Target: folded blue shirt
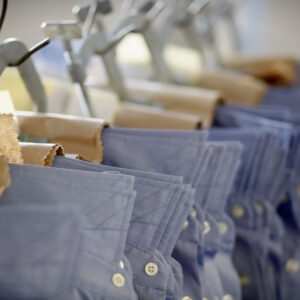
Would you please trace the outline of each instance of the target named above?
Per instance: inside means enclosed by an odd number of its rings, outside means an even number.
[[[53,166],[58,167],[69,168],[93,171],[108,171],[121,172],[124,174],[136,175],[134,188],[137,193],[130,225],[127,240],[127,254],[133,266],[145,265],[150,262],[144,259],[151,255],[156,255],[160,256],[160,261],[167,265],[171,255],[167,253],[160,246],[161,240],[168,241],[176,235],[176,225],[174,229],[171,220],[177,221],[173,214],[181,215],[183,210],[179,209],[181,203],[186,204],[181,199],[185,190],[189,195],[191,190],[189,186],[182,185],[182,178],[171,176],[150,173],[113,167],[58,157],[54,161]],[[169,273],[165,273],[165,277],[160,276],[159,280],[151,276],[146,276],[145,280],[141,283],[137,284],[145,273],[143,268],[134,269],[134,275],[135,288],[144,294],[139,294],[140,299],[151,298],[151,285],[153,290],[152,295],[159,296],[155,292],[158,287],[158,283],[160,283],[161,297],[164,286],[166,289],[166,282],[173,268],[169,266]],[[168,242],[166,246],[169,252],[174,248]],[[190,199],[191,204],[187,209],[186,215],[188,214],[189,208],[192,204]],[[178,185],[173,182],[177,180]],[[167,271],[168,266],[164,266]],[[192,194],[189,198],[193,199]],[[137,260],[141,261],[138,265]],[[143,284],[144,288],[139,287]],[[153,281],[157,282],[153,285]],[[178,227],[181,228],[181,223]],[[145,293],[147,289],[147,296]]]
[[[134,178],[131,176],[80,171],[32,166],[10,165],[11,179],[11,185],[5,192],[1,200],[1,206],[15,204],[35,204],[44,203],[48,204],[67,203],[73,203],[79,205],[81,214],[83,218],[83,241],[78,258],[80,264],[75,277],[75,288],[67,294],[62,296],[62,299],[81,299],[85,294],[88,299],[96,299],[108,297],[112,299],[137,299],[132,286],[132,272],[127,264],[125,269],[120,268],[120,262],[124,257],[125,244],[135,196],[133,190]]]
[[[104,147],[104,164],[122,167],[162,173],[166,174],[183,176],[184,182],[190,184],[194,187],[198,177],[197,176],[202,165],[206,137],[208,133],[199,131],[161,131],[145,130],[123,129],[104,129],[102,133],[102,139]],[[201,288],[199,285],[199,280],[195,280],[193,284],[197,287],[197,296],[201,295]],[[181,245],[188,248],[192,246],[187,240],[181,241],[187,245]],[[189,276],[184,272],[189,272],[189,269],[183,267],[184,279]],[[195,254],[195,267],[197,267],[197,254]],[[178,223],[176,228],[181,229],[182,225]],[[199,224],[194,226],[189,229],[198,228]],[[199,240],[199,234],[194,234]],[[195,218],[194,222],[199,223]],[[197,242],[196,244],[196,252],[197,250]]]

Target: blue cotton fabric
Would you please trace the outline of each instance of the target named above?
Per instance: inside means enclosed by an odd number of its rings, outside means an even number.
[[[274,180],[279,182],[282,177],[280,172],[274,173],[275,170],[279,171],[285,163],[286,157],[279,147],[280,143],[276,131],[270,130],[258,131],[252,128],[244,129],[217,129],[212,131],[212,138],[238,140],[244,144],[244,153],[242,156],[240,172],[240,179],[236,178],[230,197],[228,209],[232,213],[237,204],[242,211],[242,215],[238,217],[233,215],[237,229],[237,238],[233,258],[241,279],[243,291],[243,299],[280,299],[278,292],[278,280],[272,276],[273,260],[268,258],[277,253],[270,250],[275,247],[274,242],[273,235],[270,231],[271,225],[276,222],[274,215],[276,216],[275,209],[267,200],[269,196],[273,193],[274,184]],[[249,260],[245,261],[240,257],[249,257]],[[264,277],[263,275],[264,271],[268,274]],[[251,165],[247,162],[251,158]],[[278,234],[278,228],[274,234]],[[242,179],[245,173],[245,180]],[[256,248],[252,248],[255,243]]]
[[[1,243],[0,260],[0,289],[1,299],[13,300],[34,299],[59,299],[61,295],[72,289],[74,285],[73,275],[78,266],[78,256],[82,235],[82,220],[77,206],[72,204],[66,205],[53,204],[49,205],[43,204],[27,205],[22,204],[18,205],[0,206],[0,219],[1,229],[0,239]]]
[[[108,165],[157,172],[166,174],[183,176],[185,183],[191,184],[196,188],[195,184],[198,178],[197,175],[202,165],[203,156],[204,152],[207,133],[199,131],[163,131],[145,130],[123,129],[104,129],[102,133],[102,138],[104,149],[104,158],[103,163]],[[194,218],[191,222],[195,222],[195,226],[188,226],[188,229],[194,230],[193,236],[199,239],[199,222]],[[184,240],[184,248],[196,254],[193,257],[198,270],[197,261],[197,245],[195,252],[192,250],[191,245],[187,240]],[[201,291],[198,280],[193,279],[196,287],[197,297],[201,297]],[[183,270],[184,282],[188,275],[184,271],[190,272],[182,266]],[[177,232],[180,232],[182,226],[181,222],[177,222]],[[186,214],[187,217],[190,205],[188,205],[182,215]],[[187,294],[184,291],[183,296]]]
[[[234,143],[226,143],[226,147],[223,156],[223,162],[219,170],[219,174],[217,177],[215,188],[211,189],[208,203],[207,210],[217,223],[220,239],[219,248],[214,258],[214,262],[217,268],[221,281],[224,295],[230,296],[234,299],[241,299],[241,290],[238,275],[233,265],[231,257],[234,245],[235,237],[235,228],[231,220],[225,211],[228,197],[230,192],[238,169],[240,165],[240,158],[243,148],[240,143]]]
[[[113,167],[63,158],[57,157],[53,165],[57,167],[94,171],[105,171],[121,172],[125,174],[135,175],[135,183],[134,188],[137,193],[127,239],[126,244],[126,253],[133,267],[135,288],[138,291],[139,299],[148,299],[156,297],[166,297],[167,291],[162,292],[169,287],[169,293],[174,294],[177,276],[182,280],[180,274],[181,270],[179,265],[173,262],[170,256],[173,247],[171,241],[175,237],[176,241],[176,226],[180,228],[187,214],[182,213],[181,205],[183,210],[188,212],[193,202],[193,193],[189,185],[182,185],[182,177],[177,177],[150,173]],[[154,277],[150,277],[145,274],[144,269],[147,262],[155,262],[159,261],[160,274]],[[160,245],[161,241],[167,241],[164,248]],[[185,195],[186,199],[187,203],[183,200]],[[175,224],[177,223],[179,218],[179,225]],[[161,272],[165,268],[165,273]],[[156,293],[159,289],[159,295]],[[178,214],[178,218],[174,217]],[[181,285],[179,280],[178,284]]]
[[[270,174],[274,175],[257,178],[260,183],[259,192],[266,199],[270,202],[272,207],[269,207],[269,215],[271,215],[269,227],[269,246],[268,263],[266,267],[268,280],[265,285],[272,284],[273,288],[269,286],[266,293],[269,298],[280,299],[289,299],[288,289],[281,287],[282,283],[285,287],[286,277],[293,277],[294,279],[290,285],[289,290],[296,290],[297,274],[290,273],[286,276],[285,266],[290,260],[296,257],[286,249],[288,245],[281,237],[289,235],[288,232],[296,237],[298,217],[293,217],[294,213],[297,209],[299,203],[293,192],[296,188],[293,183],[299,164],[299,131],[295,117],[285,113],[281,115],[277,112],[272,112],[268,107],[262,108],[259,114],[257,111],[245,109],[241,113],[235,108],[227,107],[225,113],[220,110],[220,116],[217,121],[219,125],[232,126],[250,126],[243,124],[243,119],[247,119],[251,118],[251,126],[254,128],[260,128],[260,130],[271,129],[278,134],[277,138],[279,149],[275,147],[273,141],[273,153],[266,156],[265,160],[269,165],[268,169],[264,166],[265,175]],[[282,203],[279,202],[284,194],[287,200]],[[277,210],[277,206],[281,219],[278,221],[278,214],[273,212]],[[275,295],[270,295],[270,290],[275,291]],[[224,118],[226,114],[226,120],[223,124]],[[298,252],[295,247],[294,253]],[[266,116],[271,118],[267,120]],[[262,180],[267,179],[269,182]],[[270,189],[270,183],[272,188]]]
[[[120,262],[124,257],[125,244],[135,196],[133,189],[134,180],[132,176],[79,171],[31,166],[11,165],[10,169],[12,182],[10,187],[6,190],[1,199],[2,206],[46,203],[44,204],[70,203],[79,205],[81,215],[83,219],[83,241],[80,246],[79,255],[75,258],[79,263],[78,271],[74,275],[75,284],[74,288],[61,295],[61,299],[112,299],[116,300],[137,298],[132,286],[132,273],[128,263],[123,271],[120,267]],[[121,287],[117,287],[112,284],[112,276],[116,273],[122,273],[125,279],[125,284]],[[38,188],[33,188],[38,181]]]

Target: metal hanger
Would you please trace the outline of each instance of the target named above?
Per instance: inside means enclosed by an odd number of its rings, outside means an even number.
[[[234,45],[235,50],[240,50],[241,48],[241,43],[235,16],[238,3],[240,3],[240,1],[234,0],[216,0],[215,3],[215,11],[217,15],[217,18],[222,19],[223,19],[229,24],[229,28],[230,32],[229,33],[232,38]]]
[[[136,99],[130,96],[125,86],[122,73],[116,61],[115,55],[115,48],[118,44],[127,34],[138,31],[137,24],[133,23],[125,23],[121,26],[115,26],[114,30],[107,31],[100,18],[112,11],[111,2],[108,0],[94,0],[91,4],[74,6],[73,11],[79,21],[48,22],[44,22],[41,26],[47,36],[62,41],[65,52],[65,59],[71,79],[77,88],[79,95],[80,105],[85,116],[93,116],[90,98],[84,83],[86,78],[86,74],[85,70],[92,56],[96,55],[100,56],[103,62],[112,88],[120,100],[128,102],[160,107],[162,106],[141,98]],[[147,9],[146,5],[141,8],[144,14],[148,13],[146,21],[149,22],[148,18],[154,18],[158,13],[158,6],[152,5]],[[71,41],[75,39],[81,39],[79,50],[75,52],[72,47]]]
[[[194,48],[198,50],[207,66],[211,68],[215,68],[220,66],[219,54],[216,47],[212,30],[212,22],[210,12],[212,0],[172,0],[166,8],[167,12],[166,16],[160,26],[161,41],[167,41],[171,31],[176,27],[184,31],[185,35],[188,39],[188,41]],[[198,23],[199,15],[204,12],[205,12],[201,19],[206,18],[207,26],[205,33]],[[213,51],[213,56],[211,55]]]
[[[68,72],[75,87],[78,97],[79,104],[83,115],[86,117],[93,117],[93,111],[91,105],[91,101],[87,90],[84,84],[84,81],[86,77],[85,70],[78,55],[74,51],[71,42],[71,40],[83,38],[82,37],[81,29],[76,21],[64,21],[60,22],[45,22],[41,24],[41,28],[44,30],[45,35],[53,39],[59,39],[62,43],[64,50],[64,56]]]
[[[96,11],[97,13],[94,19],[95,32],[91,33],[84,37],[78,55],[81,60],[83,65],[86,65],[90,58],[94,55],[100,55],[103,62],[112,88],[122,102],[124,101],[152,106],[157,104],[151,102],[146,99],[136,99],[130,96],[125,86],[122,73],[116,61],[115,47],[128,34],[137,30],[136,24],[132,23],[124,24],[110,31],[107,31],[100,19],[100,17],[110,12],[103,7],[107,7],[110,1],[106,0],[101,1],[96,1],[98,5]],[[74,7],[73,11],[80,23],[85,24],[85,22],[90,22],[86,19],[89,17],[89,13],[88,13],[93,6],[89,5],[83,5]]]
[[[118,44],[123,37],[135,29],[131,26],[126,27],[114,34],[108,34],[98,16],[107,14],[111,12],[111,8],[110,1],[105,0],[95,1],[89,5],[79,6],[74,7],[73,11],[80,22],[73,21],[53,22],[44,22],[41,26],[47,36],[62,41],[65,53],[65,59],[68,71],[72,81],[75,85],[79,98],[81,108],[84,115],[90,117],[94,116],[89,95],[85,84],[86,74],[85,69],[89,62],[90,58],[94,55],[98,55],[102,58],[112,87],[121,101],[126,101],[133,102],[126,89],[123,82],[123,78],[115,59],[114,47]],[[71,41],[75,39],[81,39],[81,45],[79,50],[75,52],[72,47]],[[93,25],[97,28],[96,32],[92,32]]]
[[[93,25],[96,27],[96,31],[83,37],[82,45],[78,54],[85,66],[93,55],[97,55],[101,56],[103,62],[112,88],[118,96],[121,101],[131,101],[131,97],[129,95],[127,90],[124,85],[122,73],[116,61],[114,48],[126,35],[135,29],[131,26],[124,28],[113,34],[108,33],[100,19],[100,17],[110,13],[110,10],[107,11],[110,1],[96,1],[97,5],[96,14]],[[74,7],[73,12],[76,16],[79,22],[82,24],[90,23],[89,16],[89,11],[94,8],[89,4]]]
[[[30,57],[36,52],[50,43],[50,39],[45,39],[35,45],[30,49],[22,42],[18,40],[13,38],[9,38],[0,43],[0,76],[7,67],[17,67],[20,75],[30,95],[32,100],[37,107],[38,112],[46,112],[47,108],[47,99],[46,94],[39,75]],[[0,32],[3,26],[6,14],[8,2],[7,0],[3,1],[1,16],[0,14]]]
[[[165,1],[148,1],[136,10],[132,10],[123,15],[116,25],[112,31],[117,32],[122,28],[132,25],[135,29],[135,33],[140,33],[144,38],[151,55],[154,66],[155,72],[155,76],[159,81],[164,82],[172,82],[172,76],[170,73],[163,57],[163,46],[159,36],[153,28],[152,23],[157,16],[164,10],[165,6]]]

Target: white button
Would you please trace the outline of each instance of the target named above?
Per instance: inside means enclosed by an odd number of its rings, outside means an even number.
[[[125,268],[124,262],[121,260],[119,264],[120,268],[123,269]]]
[[[228,294],[227,294],[223,296],[223,300],[234,300],[232,296]]]
[[[227,233],[228,229],[228,224],[225,222],[219,222],[219,230],[221,234],[223,234]]]
[[[189,224],[190,223],[186,220],[183,225],[182,228],[183,230],[187,228]]]
[[[259,214],[263,213],[264,209],[263,205],[261,203],[257,202],[256,204],[255,202],[255,207],[258,213],[261,213]]]
[[[204,223],[204,229],[203,233],[206,234],[208,234],[210,232],[211,228],[210,223],[206,221]]]
[[[285,269],[288,273],[297,273],[299,270],[299,265],[298,261],[297,261],[294,259],[290,259],[286,262]]]
[[[202,300],[208,300],[208,298],[204,297],[202,297]]]
[[[197,216],[197,212],[193,207],[190,212],[191,216],[193,216],[195,218]]]
[[[115,273],[112,277],[112,282],[114,286],[119,287],[123,287],[125,284],[125,279],[123,275],[119,273]]]
[[[242,286],[246,286],[250,284],[250,278],[247,276],[244,275],[240,276],[240,282]]]
[[[192,300],[192,298],[188,296],[184,296],[183,298],[182,296],[182,300]]]
[[[242,206],[238,205],[234,205],[232,208],[232,215],[233,217],[238,219],[239,218],[243,217],[244,215],[244,208]]]
[[[158,267],[156,263],[150,262],[146,264],[145,267],[145,273],[149,276],[155,276],[158,272]]]

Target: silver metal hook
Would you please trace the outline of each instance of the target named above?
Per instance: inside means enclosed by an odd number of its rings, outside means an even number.
[[[48,38],[46,38],[34,46],[25,54],[17,61],[13,63],[12,62],[8,64],[8,66],[13,67],[19,66],[20,65],[25,62],[28,58],[38,51],[46,46],[50,43],[50,39]]]

